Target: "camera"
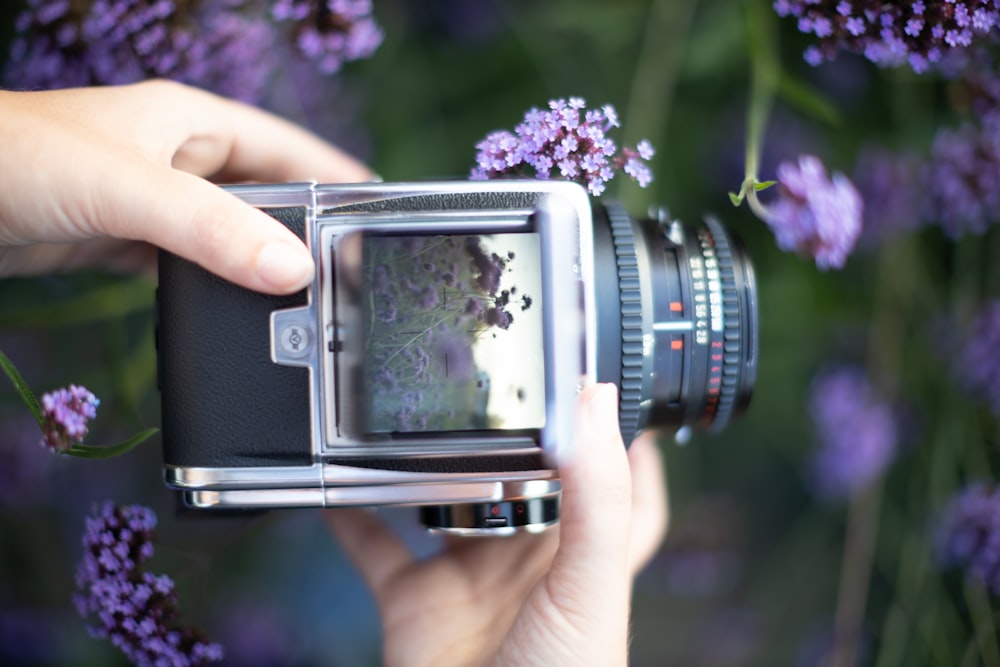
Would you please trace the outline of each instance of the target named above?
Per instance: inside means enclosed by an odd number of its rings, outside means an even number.
[[[399,505],[419,506],[423,523],[431,530],[464,535],[538,532],[559,521],[559,462],[573,456],[576,397],[584,385],[609,381],[619,386],[621,432],[626,445],[645,427],[717,430],[746,408],[754,385],[757,360],[757,302],[754,272],[743,245],[711,217],[694,226],[674,221],[663,208],[636,219],[616,204],[593,201],[581,186],[566,181],[498,180],[330,185],[316,183],[230,186],[227,190],[286,225],[309,246],[317,269],[311,286],[289,296],[264,295],[236,286],[173,254],[161,252],[157,298],[157,342],[165,481],[193,508],[216,509]]]

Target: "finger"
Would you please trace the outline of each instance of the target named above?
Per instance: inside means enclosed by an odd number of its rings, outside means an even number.
[[[589,387],[581,395],[576,431],[580,440],[575,458],[559,470],[562,484],[561,529],[561,544],[556,558],[561,564],[572,565],[574,570],[600,564],[627,562],[629,525],[628,517],[631,504],[631,488],[627,455],[621,439],[617,421],[617,392],[613,384]]]
[[[542,534],[521,534],[500,538],[482,538],[456,537],[445,540],[446,550],[460,563],[462,570],[474,576],[476,585],[483,590],[494,590],[501,587],[510,591],[519,599],[523,599],[542,575],[549,571],[558,543],[558,530],[549,530]]]
[[[325,513],[327,523],[346,553],[367,583],[378,601],[382,601],[388,582],[414,563],[414,556],[410,550],[374,512],[359,508],[336,508]]]
[[[630,550],[630,569],[633,575],[643,568],[658,550],[665,536],[669,519],[669,504],[663,463],[654,432],[647,431],[639,436],[632,444],[628,453],[632,484],[632,520]]]
[[[586,389],[581,393],[576,430],[580,439],[574,459],[561,465],[560,475],[563,486],[559,546],[550,572],[534,590],[498,655],[496,664],[585,664],[620,665],[627,654],[630,591],[629,546],[631,494],[628,460],[618,428],[617,393],[613,385],[597,385]]]
[[[214,176],[217,181],[239,182],[243,181],[280,182],[303,180],[316,180],[320,182],[358,182],[370,180],[373,174],[365,165],[301,127],[251,106],[186,87],[183,95],[176,95],[168,83],[169,104],[175,104],[183,97],[183,107],[177,109],[182,132],[171,161],[175,168],[206,177]]]
[[[145,241],[181,256],[228,280],[253,290],[270,293],[290,293],[303,288],[312,280],[314,268],[310,253],[299,238],[279,222],[221,189],[193,175],[148,163],[138,162],[118,171],[123,175],[113,182],[103,182],[95,187],[93,211],[86,215],[98,231],[111,236]]]

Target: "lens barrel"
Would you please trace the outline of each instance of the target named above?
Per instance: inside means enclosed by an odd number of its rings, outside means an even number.
[[[597,322],[597,380],[619,385],[621,435],[627,447],[644,427],[679,428],[690,425],[715,433],[747,408],[755,384],[758,350],[758,318],[754,269],[742,243],[712,217],[693,227],[670,219],[664,210],[644,219],[633,219],[621,206],[611,204],[594,205],[594,282]],[[421,520],[431,531],[462,535],[505,535],[521,532],[539,532],[558,521],[559,502],[557,494],[499,502],[421,507]]]
[[[622,437],[628,445],[637,432],[647,427],[678,428],[689,425],[713,432],[721,429],[733,418],[744,411],[750,400],[756,376],[758,327],[756,286],[753,268],[741,242],[710,217],[698,226],[682,225],[661,211],[651,218],[635,219],[614,203],[594,206],[594,250],[596,270],[598,381],[616,383],[620,388],[620,417]]]

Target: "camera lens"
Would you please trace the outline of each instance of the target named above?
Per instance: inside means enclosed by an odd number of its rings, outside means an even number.
[[[719,430],[748,406],[756,376],[757,354],[757,298],[753,268],[741,242],[710,217],[698,225],[687,225],[671,220],[664,210],[644,220],[632,218],[622,207],[612,204],[594,206],[594,255],[596,271],[598,382],[613,382],[620,387],[620,417],[622,437],[628,445],[637,432],[647,427],[678,428],[689,425],[710,431]]]

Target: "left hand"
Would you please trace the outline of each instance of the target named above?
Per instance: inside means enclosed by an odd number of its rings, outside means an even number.
[[[279,182],[315,179],[325,182],[369,181],[373,174],[356,160],[298,126],[253,107],[174,82],[148,81],[130,85],[33,92],[0,92],[0,277],[34,275],[94,266],[121,271],[148,271],[155,268],[155,245],[171,251],[242,287],[275,294],[294,292],[310,282],[314,268],[310,254],[302,242],[282,224],[209,182]]]

